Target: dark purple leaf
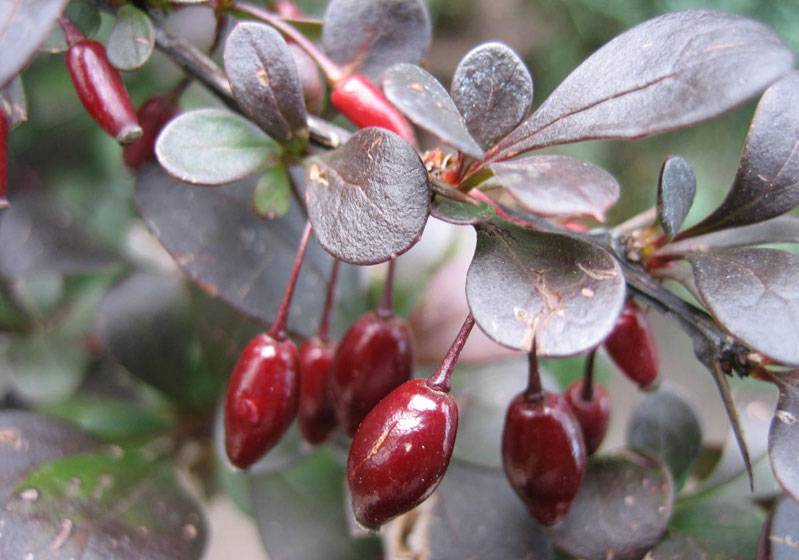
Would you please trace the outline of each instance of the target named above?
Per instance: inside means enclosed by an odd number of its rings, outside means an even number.
[[[238,114],[222,109],[209,108],[191,111],[178,116],[165,126],[158,138],[155,149],[157,157],[164,169],[179,180],[196,185],[219,185],[237,181],[266,168],[273,164],[280,151],[280,146],[248,120]]]
[[[17,277],[46,273],[75,274],[105,269],[120,263],[120,259],[107,248],[101,245],[89,235],[72,212],[58,205],[43,193],[33,193],[11,198],[12,206],[0,215],[0,276]]]
[[[785,491],[795,499],[799,499],[799,433],[799,369],[791,372],[774,374],[773,378],[779,389],[780,395],[774,417],[771,423],[769,435],[769,455],[773,471],[776,478]]]
[[[285,41],[276,30],[265,24],[253,22],[239,22],[226,40],[224,55],[224,65],[235,97],[243,111],[270,136],[281,143],[304,143],[308,137],[304,94],[294,59]]]
[[[674,493],[673,482],[666,466],[653,459],[633,453],[626,453],[621,455],[598,457],[591,460],[580,490],[577,495],[566,518],[551,533],[555,545],[570,554],[585,560],[638,560],[659,541],[666,529],[671,515]]]
[[[758,560],[799,560],[799,502],[786,495],[777,502],[772,512],[768,524],[763,528],[766,532],[763,539],[763,551],[758,556]]]
[[[478,325],[490,337],[499,343],[512,348],[529,351],[535,338],[539,355],[549,357],[570,356],[596,346],[610,333],[623,304],[625,295],[625,282],[617,261],[600,247],[569,236],[530,231],[516,227],[491,223],[479,225],[475,254],[467,276],[466,292],[469,306]]]
[[[777,362],[793,365],[799,364],[799,330],[795,327],[799,321],[799,256],[772,249],[727,249],[689,256],[696,284],[703,301],[716,320],[733,335]]]
[[[482,158],[483,151],[470,134],[463,119],[449,94],[436,78],[420,67],[412,64],[402,63],[391,67],[386,71],[383,83],[385,93],[389,100],[412,121],[451,146],[466,154],[476,158]]]
[[[627,434],[627,444],[630,448],[657,456],[666,463],[676,481],[681,481],[700,451],[702,444],[702,433],[700,424],[695,411],[689,403],[675,392],[661,388],[648,394],[638,403],[628,423]]]
[[[366,75],[375,83],[379,83],[387,68],[399,62],[418,63],[426,52],[431,40],[431,24],[425,0],[376,0],[366,2],[362,0],[332,0],[327,6],[324,17],[322,32],[322,45],[324,50],[336,63],[346,66],[354,64],[356,70]]]
[[[4,112],[8,119],[10,128],[15,127],[28,119],[27,104],[22,79],[18,76],[11,81],[7,86],[0,91],[0,111]]]
[[[466,126],[470,133],[485,150],[492,147],[495,142],[515,128],[528,113],[533,99],[533,81],[524,63],[512,49],[501,43],[492,42],[481,45],[471,50],[460,62],[455,72],[450,92],[453,100],[465,120]]]
[[[522,205],[532,212],[549,216],[590,216],[604,222],[606,210],[618,201],[620,187],[616,179],[605,170],[591,163],[560,155],[540,155],[491,164],[490,166],[500,184],[506,188]]]
[[[696,192],[696,179],[692,168],[689,162],[680,156],[669,156],[662,165],[658,181],[657,204],[658,220],[666,235],[667,240],[673,238],[680,228],[692,205]]]
[[[685,231],[680,237],[685,237],[764,221],[788,212],[799,204],[799,111],[796,94],[799,89],[799,72],[793,72],[769,88],[762,96],[750,127],[736,177],[728,195],[719,207],[700,223]]]
[[[426,170],[416,151],[396,134],[379,128],[367,128],[359,131],[342,147],[310,161],[306,169],[306,199],[309,216],[320,244],[330,253],[343,261],[355,264],[375,264],[407,251],[420,238],[430,211],[431,191]]]
[[[488,205],[479,201],[469,202],[457,200],[436,194],[433,199],[431,211],[431,215],[443,221],[457,225],[469,225],[488,221],[496,217],[495,211]]]
[[[410,515],[398,521],[403,525],[396,538],[412,543],[419,543],[414,551],[418,556],[432,560],[469,559],[523,559],[546,560],[554,558],[553,548],[547,536],[531,517],[525,507],[512,490],[501,470],[476,467],[459,462],[452,462],[431,503],[423,505],[423,509],[429,507],[429,512],[416,516]],[[426,535],[425,539],[415,539],[417,535]],[[405,537],[410,532],[410,538]]]
[[[4,53],[0,59],[0,87],[3,87],[23,69],[47,37],[51,29],[67,4],[68,0],[6,0],[0,4],[0,52]]]
[[[742,247],[771,243],[799,243],[799,218],[789,215],[785,215],[755,224],[722,230],[683,239],[666,245],[656,251],[656,256],[679,255],[687,255],[691,253],[704,252],[715,249]]]
[[[136,186],[136,203],[144,220],[188,276],[206,292],[225,301],[244,314],[267,324],[272,321],[286,283],[305,219],[296,203],[285,217],[278,220],[266,220],[257,215],[252,203],[255,178],[216,189],[196,189],[167,175],[156,165],[145,167],[139,174]],[[308,251],[293,302],[290,327],[294,333],[310,334],[317,327],[318,317],[316,311],[321,308],[330,260],[316,244],[312,243]]]
[[[695,10],[671,13],[651,19],[625,32],[601,48],[571,73],[534,114],[501,141],[490,160],[508,159],[526,151],[553,145],[595,139],[634,139],[688,126],[719,115],[763,91],[766,87],[789,71],[793,63],[793,54],[772,31],[762,24],[739,16],[720,12]]]
[[[128,71],[138,69],[148,61],[154,49],[155,33],[149,17],[142,11],[131,5],[124,5],[118,10],[115,23],[106,43],[106,47],[109,60],[117,69]]]

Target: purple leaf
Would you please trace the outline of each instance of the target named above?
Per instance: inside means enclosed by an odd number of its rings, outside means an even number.
[[[692,205],[696,192],[696,179],[690,163],[680,156],[669,156],[662,165],[658,182],[657,205],[658,220],[666,235],[667,240],[673,238],[680,228]]]
[[[799,369],[789,372],[773,374],[772,379],[778,387],[780,394],[774,417],[771,423],[769,435],[769,455],[773,472],[776,478],[785,491],[795,499],[799,501],[799,463],[797,459],[799,455]]]

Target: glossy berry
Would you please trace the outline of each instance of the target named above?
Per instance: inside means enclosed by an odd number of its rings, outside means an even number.
[[[0,209],[4,208],[8,206],[7,194],[8,178],[7,161],[8,151],[9,122],[6,113],[0,110]]]
[[[412,339],[409,325],[404,319],[394,316],[383,318],[373,311],[361,316],[349,329],[340,342],[335,357],[330,380],[331,395],[338,422],[347,434],[353,435],[364,418],[381,399],[411,377],[413,365]]]
[[[330,98],[331,104],[359,128],[374,127],[380,127],[395,132],[411,144],[416,144],[415,136],[412,126],[404,116],[392,105],[379,88],[372,83],[366,76],[358,73],[353,73],[334,84]]]
[[[655,385],[658,378],[659,363],[656,342],[649,323],[643,312],[633,301],[629,300],[622,311],[612,332],[604,342],[604,346],[612,359],[623,373],[643,389],[650,389]]]
[[[137,117],[142,130],[142,135],[140,139],[123,147],[123,159],[127,167],[132,170],[136,170],[153,159],[155,155],[155,144],[160,131],[177,112],[177,108],[171,95],[151,97],[137,110]]]
[[[534,398],[523,392],[514,398],[507,412],[502,439],[502,456],[505,473],[513,488],[528,508],[532,516],[544,525],[553,525],[560,521],[567,513],[583,479],[586,467],[586,450],[578,421],[563,398],[555,393],[545,392]]]
[[[600,383],[592,382],[592,394],[590,400],[585,400],[584,389],[584,380],[578,380],[565,391],[564,397],[579,423],[584,438],[587,455],[592,455],[600,446],[607,432],[610,413],[610,403],[607,391]]]
[[[297,412],[299,397],[299,358],[296,346],[290,339],[277,340],[266,333],[257,336],[250,341],[242,353],[234,369],[228,385],[224,410],[226,451],[231,463],[242,469],[252,465],[276,444],[291,424]]]
[[[299,351],[300,384],[299,411],[298,417],[300,429],[306,441],[312,444],[322,443],[336,427],[336,419],[328,388],[329,377],[335,353],[335,345],[324,341],[318,337],[313,337],[302,344]]]
[[[393,391],[376,406],[363,421],[354,437],[348,458],[347,473],[355,517],[360,524],[370,529],[375,529],[393,518],[414,508],[432,494],[444,475],[452,454],[457,430],[458,414],[456,402],[448,393],[430,386],[427,380],[417,379],[406,382]]]
[[[100,42],[84,39],[70,45],[66,55],[66,63],[72,79],[74,87],[85,109],[104,130],[122,144],[132,143],[142,137],[142,130],[139,125],[129,97],[119,73],[109,62],[104,46]]]

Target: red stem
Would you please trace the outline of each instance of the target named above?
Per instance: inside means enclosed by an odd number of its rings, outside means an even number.
[[[594,382],[594,365],[597,348],[593,348],[589,353],[586,358],[582,388],[580,398],[586,402],[592,402],[594,394],[593,388]]]
[[[384,319],[388,319],[394,316],[393,292],[395,267],[396,258],[392,257],[389,261],[385,281],[382,298],[377,311],[378,316]]]
[[[327,286],[326,296],[317,335],[323,342],[329,341],[329,328],[333,305],[334,305],[336,284],[340,261],[335,256]]]
[[[59,16],[58,22],[64,33],[67,43],[70,47],[76,43],[86,39],[86,36],[65,16]]]
[[[536,343],[534,338],[531,350],[528,355],[529,370],[528,379],[528,386],[525,391],[525,400],[530,401],[537,401],[543,398],[543,388],[541,382],[537,353]]]
[[[449,392],[451,387],[450,381],[452,372],[473,327],[475,322],[471,313],[469,313],[461,327],[455,339],[450,347],[436,372],[429,377],[427,384],[433,388],[445,392]]]
[[[484,192],[475,188],[470,191],[467,194],[477,200],[491,206],[500,218],[512,224],[526,229],[530,229],[530,223],[509,214],[495,201],[486,195]]]
[[[290,24],[278,16],[260,7],[241,1],[235,1],[234,8],[239,11],[268,23],[303,49],[319,66],[333,85],[346,77],[345,71],[338,65],[331,60],[311,41]]]
[[[299,246],[297,250],[288,283],[285,289],[281,303],[271,328],[268,335],[277,340],[283,340],[287,337],[286,333],[286,329],[289,312],[294,292],[310,238],[312,230],[310,221],[308,221],[305,226]]]

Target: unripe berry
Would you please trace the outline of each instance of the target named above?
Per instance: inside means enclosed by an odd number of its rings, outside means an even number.
[[[300,395],[298,421],[301,431],[306,441],[312,444],[319,444],[326,440],[336,426],[336,419],[329,392],[329,377],[336,348],[335,344],[324,341],[318,337],[313,337],[302,344],[299,351],[300,383]]]
[[[592,455],[600,446],[607,432],[610,413],[610,404],[607,390],[600,384],[594,381],[591,390],[592,394],[590,400],[585,400],[584,391],[584,380],[578,380],[565,391],[564,397],[579,423],[584,438],[587,455]]]
[[[604,342],[604,346],[612,359],[623,373],[643,389],[650,389],[656,384],[658,377],[659,363],[657,347],[649,322],[641,309],[630,299],[623,309],[612,332]]]

